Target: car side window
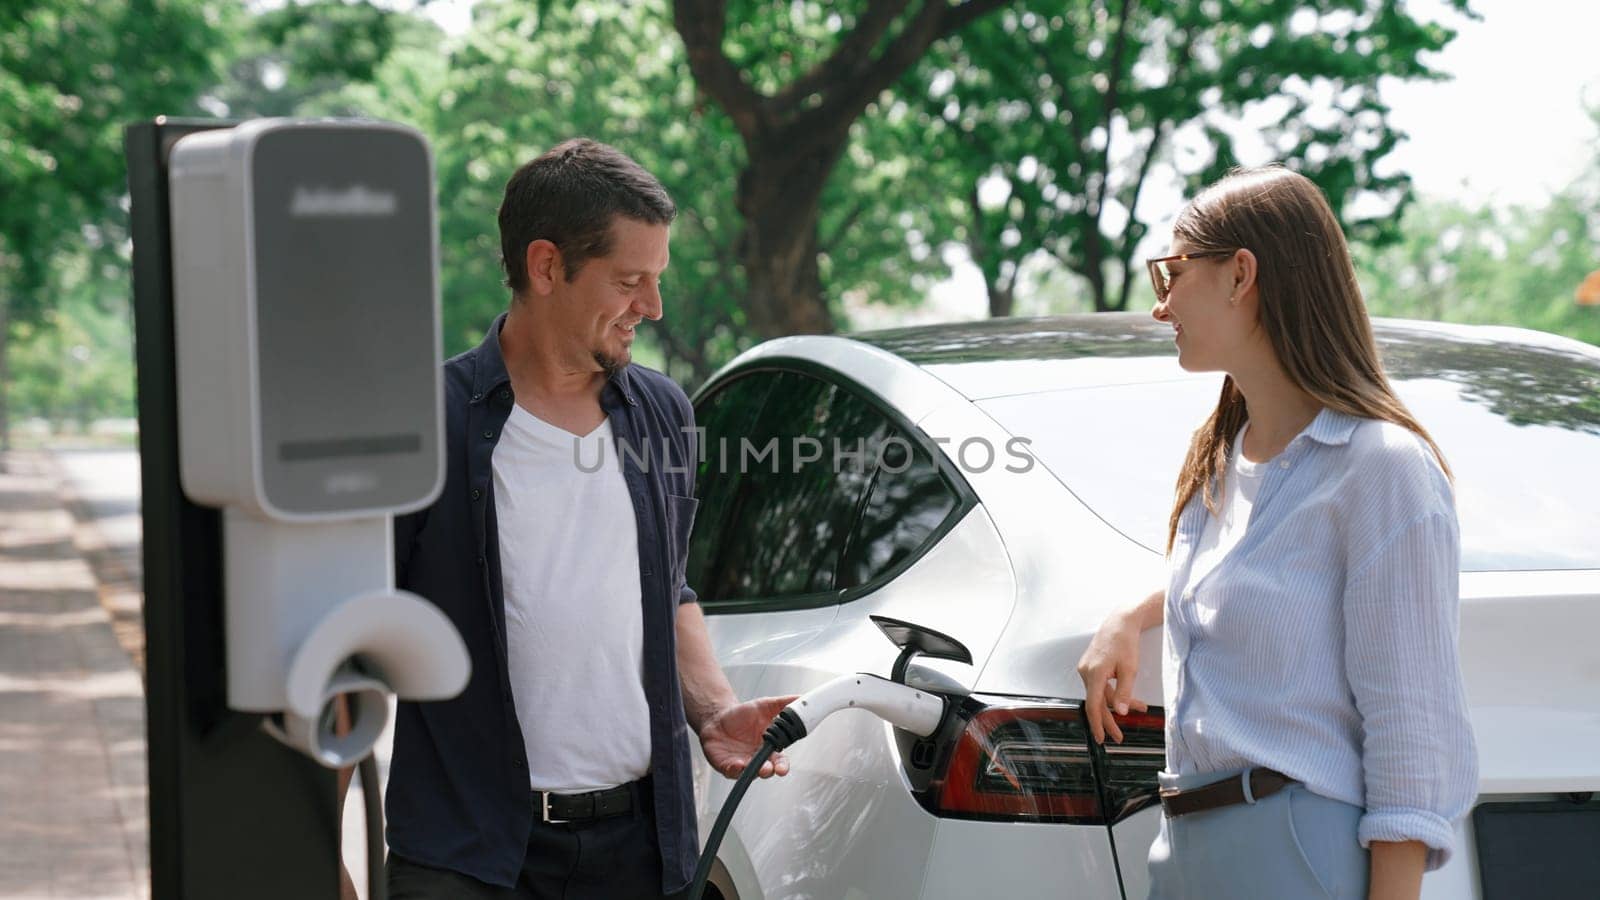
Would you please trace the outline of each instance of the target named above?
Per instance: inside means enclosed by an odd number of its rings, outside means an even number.
[[[840,557],[873,471],[872,464],[888,422],[870,404],[841,387],[801,373],[785,371],[772,378],[760,416],[744,434],[707,427],[706,493],[728,491],[701,515],[721,516],[723,525],[715,547],[703,547],[695,588],[705,602],[765,599],[777,601],[833,592]]]
[[[961,501],[925,448],[856,390],[802,372],[765,370],[745,375],[723,385],[700,402],[696,418],[705,431],[705,451],[697,483],[701,504],[690,552],[689,581],[707,606],[736,602],[784,605],[805,597],[823,603],[832,595],[870,582],[919,550]]]
[[[849,540],[839,568],[836,587],[845,589],[870,582],[918,551],[959,505],[961,500],[927,452],[911,440],[897,441],[885,441],[881,460],[855,528]]]
[[[696,409],[696,424],[703,430],[696,484],[699,505],[689,547],[687,579],[704,603],[716,600],[711,593],[712,585],[720,580],[715,576],[724,534],[728,529],[741,485],[737,462],[727,465],[727,452],[730,447],[737,453],[741,437],[752,434],[769,392],[777,380],[777,372],[759,372],[730,382],[699,403]]]

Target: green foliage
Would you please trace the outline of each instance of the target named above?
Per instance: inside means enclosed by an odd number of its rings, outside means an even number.
[[[1356,247],[1357,267],[1369,309],[1375,315],[1422,318],[1477,324],[1510,324],[1552,332],[1600,345],[1600,307],[1577,305],[1576,289],[1591,272],[1600,271],[1600,152],[1595,153],[1583,174],[1543,205],[1497,209],[1437,201],[1424,201],[1410,208],[1399,224],[1401,239],[1385,247]],[[1591,111],[1596,126],[1596,146],[1600,146],[1600,107]]]
[[[57,257],[55,303],[35,320],[13,324],[11,401],[16,416],[44,418],[56,427],[69,421],[82,428],[94,420],[107,417],[130,418],[136,414],[131,307],[126,303],[126,273],[120,266],[97,263],[94,253],[78,252]]]
[[[696,91],[667,1],[590,0],[540,9],[524,0],[485,0],[476,7],[472,30],[451,53],[449,72],[437,85],[437,113],[426,127],[434,137],[439,170],[444,263],[444,313],[447,353],[474,345],[506,301],[495,216],[505,181],[518,166],[563,138],[582,135],[613,143],[662,180],[679,207],[671,265],[665,278],[666,317],[641,332],[647,356],[684,381],[699,381],[749,343],[741,303],[745,284],[738,251],[740,220],[733,191],[746,162],[742,145],[728,117]],[[900,209],[889,201],[908,166],[905,147],[870,132],[857,141],[828,186],[821,227],[821,265],[830,294],[910,304],[942,267],[936,258],[913,259]],[[849,21],[820,4],[745,4],[729,16],[749,14],[728,38],[749,43],[749,64],[778,78],[824,54],[833,20]],[[761,32],[790,42],[782,46],[753,39]]]
[[[378,83],[393,71],[389,63],[397,48],[436,47],[443,34],[428,20],[378,7],[370,3],[341,0],[308,0],[257,13],[240,25],[237,50],[228,62],[226,77],[207,98],[214,114],[237,119],[271,116],[357,116],[370,113],[360,103],[365,98],[349,93],[353,85]]]
[[[995,294],[1009,294],[1027,257],[1041,252],[1083,279],[1096,309],[1125,309],[1137,271],[1133,256],[1152,223],[1139,202],[1153,181],[1162,180],[1191,193],[1240,162],[1233,121],[1245,120],[1268,154],[1318,181],[1355,238],[1380,243],[1394,238],[1395,212],[1410,195],[1407,175],[1379,175],[1377,164],[1399,140],[1377,91],[1380,78],[1433,78],[1422,58],[1454,37],[1448,29],[1419,21],[1388,0],[1334,0],[1313,4],[1297,0],[1196,0],[1156,5],[1120,0],[1076,0],[1070,4],[1026,2],[980,22],[927,59],[900,90],[916,107],[914,129],[928,145],[928,179],[942,186],[941,222],[965,243]],[[976,188],[986,178],[1001,200],[982,200]],[[1363,212],[1354,201],[1365,195],[1378,199]]]
[[[202,88],[213,83],[219,49],[227,47],[223,27],[229,16],[223,4],[210,0],[12,0],[0,16],[0,230],[0,303],[13,321],[31,321],[47,308],[50,265],[59,247],[80,240],[85,227],[121,231],[123,216],[116,203],[123,190],[122,124],[142,117],[188,111]]]
[[[126,221],[118,202],[125,186],[121,126],[130,121],[160,114],[188,112],[201,89],[213,82],[219,56],[225,49],[231,7],[214,0],[11,0],[0,14],[0,448],[9,443],[9,401],[13,383],[8,364],[12,344],[37,339],[36,329],[56,320],[62,254],[91,258],[93,264],[126,265]]]
[[[868,4],[865,0],[847,0],[829,3],[811,2],[776,3],[765,0],[733,0],[727,4],[728,27],[724,37],[723,50],[749,83],[762,94],[773,95],[827,58],[842,35],[854,28]]]
[[[1586,275],[1600,269],[1600,193],[1592,189],[1593,179],[1571,186],[1543,206],[1499,211],[1434,201],[1418,203],[1409,210],[1400,224],[1402,240],[1383,248],[1357,248],[1358,270],[1370,311],[1375,315],[1420,318],[1476,324],[1509,324],[1553,332],[1600,345],[1600,308],[1578,306],[1573,295]]]
[[[1600,312],[1571,302],[1577,282],[1600,265],[1600,166],[1545,207],[1484,212],[1430,201],[1406,207],[1410,179],[1378,165],[1398,138],[1375,91],[1380,77],[1433,78],[1423,60],[1453,35],[1384,0],[1183,0],[1163,5],[1101,0],[1020,0],[942,42],[849,126],[849,144],[823,186],[816,227],[820,288],[835,316],[864,304],[917,305],[946,270],[941,251],[953,243],[969,249],[999,306],[1032,308],[1024,285],[1098,309],[1126,306],[1135,250],[1167,211],[1146,208],[1157,184],[1173,195],[1208,182],[1249,152],[1229,120],[1244,117],[1269,152],[1320,182],[1355,237],[1363,280],[1374,313],[1528,325],[1600,342]],[[520,164],[562,139],[583,134],[618,145],[661,179],[678,203],[664,320],[641,331],[640,358],[692,384],[751,343],[739,186],[751,163],[733,121],[696,85],[672,17],[674,0],[479,0],[469,33],[449,38],[424,17],[354,0],[297,0],[257,13],[221,0],[16,0],[0,5],[0,320],[8,323],[15,366],[9,397],[25,413],[53,418],[130,413],[132,393],[121,125],[156,114],[372,116],[413,124],[431,138],[437,167],[446,352],[470,348],[507,303],[495,218],[505,181]],[[845,45],[874,7],[868,0],[729,0],[722,49],[751,88],[775,95]],[[912,16],[902,16],[860,52],[872,56],[893,45]]]

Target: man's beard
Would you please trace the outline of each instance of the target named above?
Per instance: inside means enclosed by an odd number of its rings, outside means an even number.
[[[600,351],[594,351],[592,355],[595,362],[605,374],[609,378],[615,375],[629,364],[631,357],[625,356],[620,359],[608,355]]]

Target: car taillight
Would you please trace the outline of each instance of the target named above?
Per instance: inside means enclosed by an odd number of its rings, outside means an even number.
[[[1124,737],[1121,743],[1107,742],[1097,749],[1101,754],[1101,775],[1108,819],[1114,823],[1159,802],[1157,775],[1165,766],[1164,716],[1160,708],[1147,712],[1115,717]]]
[[[937,815],[965,818],[1053,821],[1086,824],[1116,822],[1156,802],[1156,774],[1164,765],[1163,721],[1159,711],[1119,718],[1125,743],[1095,746],[1089,738],[1081,706],[1075,703],[1009,700],[996,697],[986,704],[968,698],[969,717],[943,767],[921,799]]]

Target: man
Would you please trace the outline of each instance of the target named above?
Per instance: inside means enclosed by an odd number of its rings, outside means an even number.
[[[479,346],[445,363],[447,474],[444,492],[431,507],[395,522],[397,583],[439,605],[460,632],[474,661],[470,683],[459,697],[441,703],[400,703],[387,799],[389,892],[393,900],[479,898],[647,898],[678,892],[691,880],[698,849],[686,728],[693,728],[712,767],[731,778],[747,764],[772,718],[792,697],[739,703],[714,657],[701,611],[684,579],[697,455],[692,409],[682,389],[660,373],[629,363],[637,325],[664,314],[659,288],[675,206],[657,180],[615,148],[581,138],[562,143],[522,167],[508,182],[498,220],[511,303]],[[789,763],[775,754],[761,775],[786,774]]]

